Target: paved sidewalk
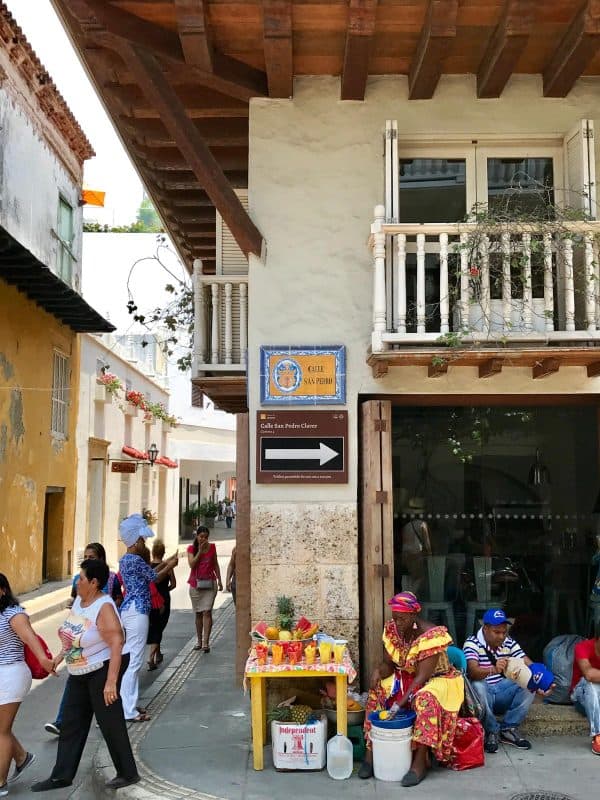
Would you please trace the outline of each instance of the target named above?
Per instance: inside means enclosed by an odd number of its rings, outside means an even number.
[[[251,759],[249,701],[233,681],[234,643],[233,606],[228,602],[215,616],[215,635],[210,654],[194,653],[191,640],[172,666],[172,676],[152,703],[153,719],[148,725],[135,727],[131,732],[143,783],[118,792],[118,800],[150,800],[154,798],[189,798],[193,800],[288,800],[294,798],[321,800],[343,793],[348,800],[395,800],[406,791],[397,784],[387,784],[373,780],[361,781],[355,775],[346,782],[332,782],[326,771],[314,773],[279,773],[273,770],[269,747],[265,751],[265,771],[254,772]],[[591,755],[588,737],[537,738],[530,752],[523,753],[512,748],[501,748],[497,754],[489,757],[485,768],[459,773],[442,770],[432,773],[421,785],[410,790],[411,797],[438,797],[480,800],[482,796],[507,800],[518,792],[560,791],[574,800],[588,800],[596,795],[600,773],[600,760]],[[100,747],[95,778],[96,797],[111,795],[99,789],[111,774],[105,749]]]

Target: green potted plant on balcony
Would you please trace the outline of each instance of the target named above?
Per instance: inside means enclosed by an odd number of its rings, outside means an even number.
[[[199,515],[198,504],[194,503],[187,509],[182,512],[183,532],[183,537],[186,539],[193,539],[195,530],[199,523]]]
[[[209,528],[214,528],[215,519],[218,514],[218,505],[209,499],[205,499],[198,507],[198,513],[202,524]]]

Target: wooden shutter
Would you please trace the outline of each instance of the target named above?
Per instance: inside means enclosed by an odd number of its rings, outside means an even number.
[[[230,230],[223,220],[218,211],[216,213],[216,275],[248,275],[248,260],[236,242]],[[244,208],[248,211],[248,190],[236,190],[236,192]]]
[[[593,219],[597,218],[596,203],[594,133],[593,120],[580,120],[564,139],[565,200],[565,205],[573,208],[582,209]]]
[[[216,216],[216,274],[224,276],[248,275],[248,260],[237,244],[230,230],[223,220],[221,216],[217,211]],[[242,355],[239,348],[240,336],[240,318],[239,285],[234,283],[232,287],[232,341],[233,345],[232,358],[233,363],[241,363]],[[219,290],[220,356],[221,363],[225,362],[225,286],[221,285]],[[244,207],[248,211],[248,190],[235,191]]]
[[[360,551],[361,577],[361,625],[362,645],[361,670],[363,678],[367,683],[372,670],[381,662],[382,654],[381,637],[385,620],[388,616],[387,599],[393,595],[394,582],[393,531],[393,504],[391,408],[390,401],[365,401],[361,407],[362,436],[361,472],[361,547]]]

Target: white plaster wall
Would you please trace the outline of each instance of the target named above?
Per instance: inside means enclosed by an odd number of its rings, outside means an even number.
[[[161,422],[145,425],[141,417],[126,418],[117,399],[109,403],[100,403],[95,400],[97,358],[101,358],[122,381],[130,380],[132,389],[151,395],[153,401],[168,404],[168,392],[159,384],[145,375],[110,349],[95,336],[82,335],[79,411],[76,438],[79,453],[75,532],[75,551],[78,556],[89,539],[88,532],[88,495],[89,437],[110,441],[108,459],[128,460],[121,452],[124,443],[144,451],[154,441],[162,455],[173,457],[170,445],[170,434],[163,431]],[[168,550],[176,548],[178,540],[178,484],[179,470],[162,467],[150,468],[150,489],[148,507],[160,517],[153,529],[164,539]],[[120,485],[120,474],[111,472],[107,464],[106,471],[104,521],[101,541],[104,545],[110,562],[114,565],[122,553],[122,548],[118,540]],[[130,476],[130,498],[129,513],[142,512],[142,468],[138,467],[136,474]],[[166,485],[163,504],[159,503],[159,476],[165,474]],[[131,424],[131,434],[127,432]]]
[[[446,377],[427,379],[426,368],[392,369],[386,377],[375,381],[366,362],[371,332],[372,265],[367,243],[374,206],[383,200],[383,131],[386,119],[398,119],[400,136],[433,137],[523,134],[563,136],[582,118],[599,118],[598,79],[581,79],[566,99],[543,99],[540,77],[513,77],[499,100],[476,100],[475,77],[445,76],[431,101],[408,101],[406,78],[371,78],[364,102],[340,102],[338,78],[308,78],[296,80],[293,101],[260,99],[251,101],[249,194],[251,215],[267,242],[266,263],[251,257],[249,289],[249,381],[251,481],[255,474],[255,418],[259,403],[259,346],[266,344],[344,344],[347,348],[347,407],[349,411],[349,484],[341,486],[286,486],[252,485],[252,506],[277,502],[357,501],[357,402],[359,394],[526,393],[595,393],[600,391],[600,379],[587,379],[584,368],[566,368],[542,381],[532,381],[530,369],[508,368],[492,378],[480,381],[475,368],[450,368]],[[596,136],[597,160],[600,165],[600,150]]]
[[[81,174],[77,183],[43,136],[39,125],[32,121],[31,112],[16,100],[13,92],[3,85],[0,89],[0,225],[55,273],[58,254],[58,241],[54,233],[57,229],[59,194],[73,207],[74,244],[73,249],[76,259],[73,268],[73,287],[79,291],[81,277],[82,209],[79,205],[81,186]]]

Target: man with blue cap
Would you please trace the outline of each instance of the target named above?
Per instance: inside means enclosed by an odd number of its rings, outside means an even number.
[[[467,675],[484,709],[484,717],[482,721],[485,732],[485,750],[489,753],[497,753],[499,742],[525,750],[532,748],[530,742],[519,734],[519,726],[525,718],[536,695],[504,676],[509,657],[523,659],[528,666],[532,664],[518,643],[508,635],[509,621],[503,609],[493,608],[486,611],[483,617],[483,624],[475,636],[468,637],[463,648],[467,661]],[[497,721],[495,714],[503,715],[502,723]]]

